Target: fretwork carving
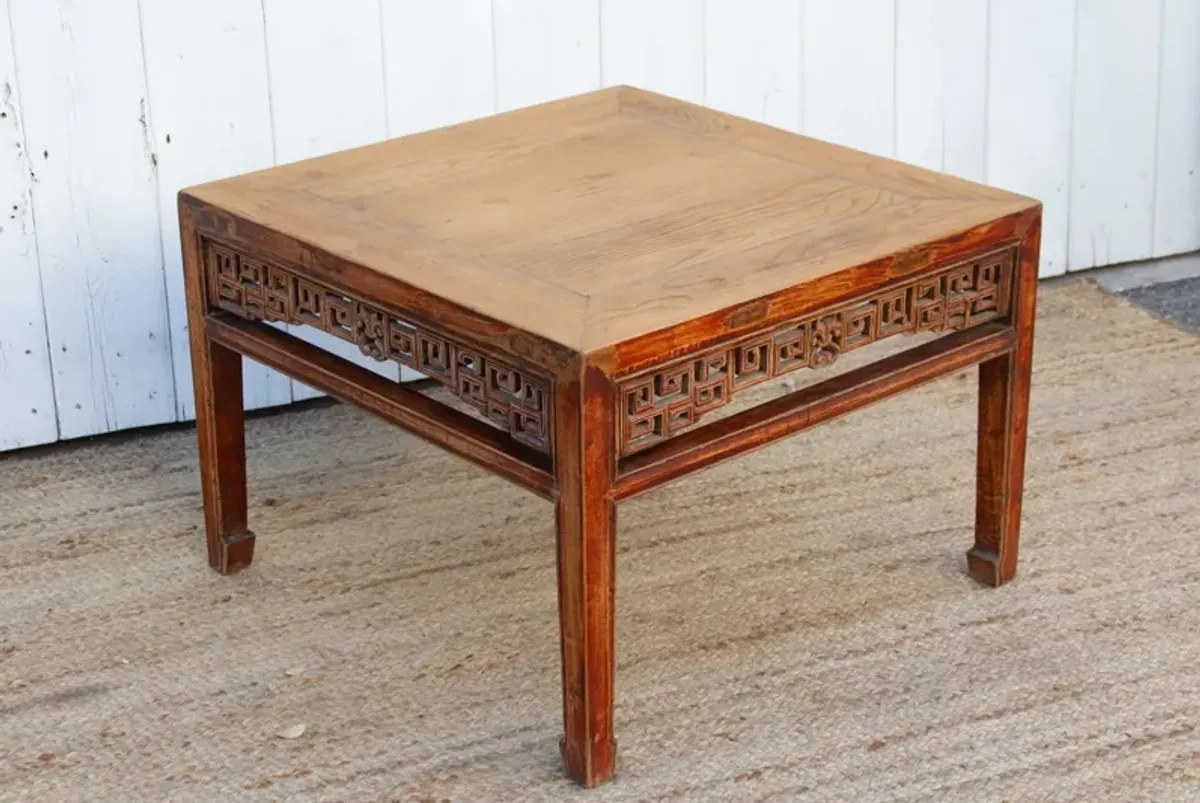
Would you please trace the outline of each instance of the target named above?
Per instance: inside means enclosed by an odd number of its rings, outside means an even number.
[[[1011,301],[1016,250],[1007,248],[941,270],[843,306],[817,312],[779,326],[767,334],[758,333],[621,381],[617,437],[622,455],[628,455],[661,442],[698,422],[703,414],[727,404],[736,391],[801,368],[818,369],[832,364],[844,353],[894,335],[962,330],[1007,316]]]
[[[210,241],[205,243],[209,305],[250,320],[308,325],[356,345],[363,353],[379,361],[391,360],[416,370],[447,386],[491,423],[508,432],[514,439],[545,453],[550,453],[550,381],[497,357],[326,286],[312,282],[283,267],[242,254],[222,244]]]

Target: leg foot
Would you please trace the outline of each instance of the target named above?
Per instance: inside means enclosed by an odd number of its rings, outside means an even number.
[[[994,550],[982,549],[975,547],[967,552],[968,574],[980,584],[991,587],[998,587],[1012,579],[1012,575],[1006,576],[1002,573],[1000,557]]]
[[[235,573],[249,566],[252,561],[255,543],[255,535],[248,530],[244,532],[222,536],[217,543],[218,548],[215,554],[210,552],[209,559],[210,566],[221,574],[226,575]]]
[[[611,757],[608,773],[601,778],[589,783],[586,778],[586,773],[578,772],[576,768],[579,768],[586,763],[583,756],[579,755],[578,751],[573,751],[569,755],[567,747],[567,741],[565,737],[561,737],[559,742],[560,754],[564,768],[564,774],[572,780],[586,787],[591,788],[608,780],[615,773],[618,755],[618,746],[615,738],[603,747]]]

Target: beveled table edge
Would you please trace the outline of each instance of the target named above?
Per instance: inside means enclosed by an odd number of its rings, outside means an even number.
[[[281,263],[307,280],[371,301],[397,314],[445,331],[449,330],[480,345],[498,349],[509,358],[553,374],[579,359],[581,352],[571,346],[515,326],[479,312],[341,256],[292,234],[282,232],[197,198],[186,187],[178,196],[179,212],[189,214],[199,235],[245,251],[257,258]]]
[[[673,325],[617,342],[585,349],[586,358],[617,379],[670,363],[691,353],[783,324],[790,320],[842,305],[863,295],[877,292],[926,272],[995,248],[1018,245],[1041,220],[1042,204],[1031,200],[1028,207],[912,248],[795,285]]]
[[[511,358],[556,373],[584,359],[615,379],[670,362],[692,352],[832,306],[836,306],[927,270],[1002,244],[1019,242],[1041,217],[1042,204],[1031,200],[1027,208],[897,253],[854,266],[685,321],[616,342],[586,347],[586,313],[576,347],[526,330],[464,306],[292,236],[196,198],[186,188],[179,193],[179,207],[189,209],[198,232],[247,249],[258,256],[282,260],[311,281],[327,283],[350,294],[365,297],[402,315],[426,322],[436,320],[442,329],[451,329],[479,343],[498,349]]]

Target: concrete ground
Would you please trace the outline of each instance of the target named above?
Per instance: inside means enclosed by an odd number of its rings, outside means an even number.
[[[1091,273],[1100,285],[1111,292],[1117,293],[1159,317],[1195,332],[1200,332],[1200,251],[1189,254],[1099,269]]]

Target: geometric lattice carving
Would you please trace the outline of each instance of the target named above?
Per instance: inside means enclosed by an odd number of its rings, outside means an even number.
[[[1011,302],[1016,251],[1012,246],[947,268],[841,306],[818,312],[781,325],[768,334],[758,333],[663,366],[657,366],[620,382],[617,440],[624,456],[660,443],[697,423],[703,414],[729,403],[734,392],[800,368],[820,368],[832,364],[842,354],[893,335],[962,330],[1007,316]]]
[[[209,304],[247,319],[309,325],[356,345],[365,354],[379,361],[391,360],[414,369],[443,384],[478,411],[483,418],[511,435],[514,439],[540,451],[550,453],[551,384],[548,379],[517,368],[503,360],[345,294],[302,278],[285,268],[240,254],[218,242],[205,242]]]

